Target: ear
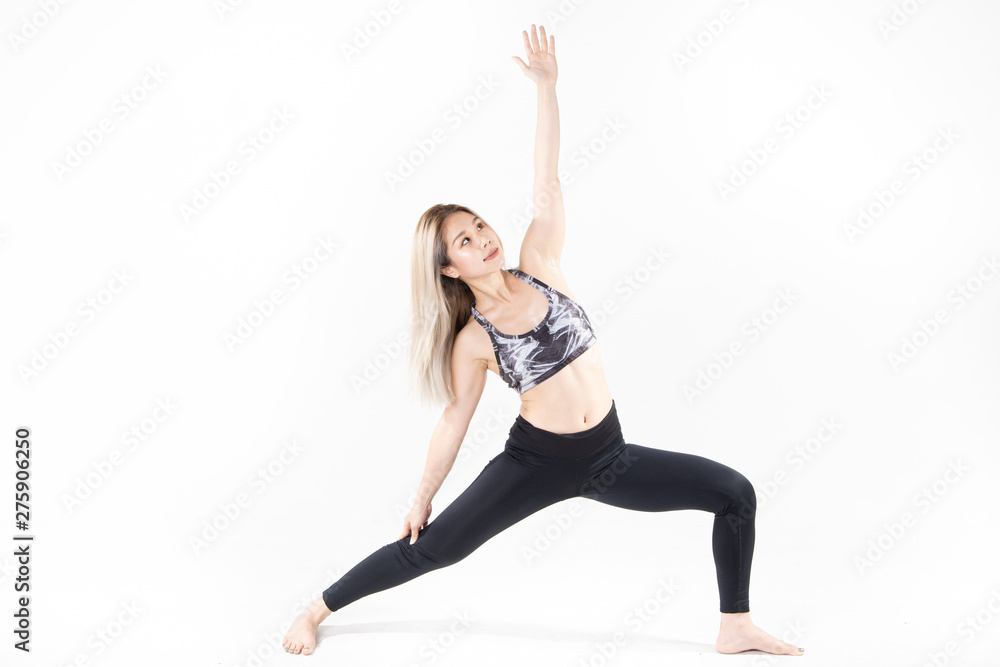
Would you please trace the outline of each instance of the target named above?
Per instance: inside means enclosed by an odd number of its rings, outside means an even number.
[[[440,271],[441,274],[454,278],[458,277],[457,276],[457,272],[452,266],[446,266],[448,267],[443,267]]]

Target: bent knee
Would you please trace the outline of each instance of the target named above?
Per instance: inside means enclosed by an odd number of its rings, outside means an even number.
[[[727,500],[725,513],[735,512],[744,517],[750,517],[755,515],[756,507],[756,496],[754,486],[745,475],[734,470],[731,477],[728,481],[726,490]]]
[[[740,507],[745,508],[746,511],[755,512],[757,509],[757,494],[754,490],[752,482],[743,473],[736,473],[736,479],[733,484],[733,495]]]

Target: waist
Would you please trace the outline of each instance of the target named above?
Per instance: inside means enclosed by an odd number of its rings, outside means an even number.
[[[557,458],[584,458],[602,449],[618,443],[623,439],[614,399],[608,412],[599,423],[587,429],[576,432],[560,434],[536,427],[519,414],[510,429],[507,446],[526,450]]]

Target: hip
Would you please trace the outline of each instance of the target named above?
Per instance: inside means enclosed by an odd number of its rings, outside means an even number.
[[[557,433],[534,426],[519,413],[511,428],[504,450],[531,454],[542,457],[563,460],[578,460],[593,456],[605,450],[618,446],[624,441],[614,399],[610,408],[600,422],[589,428],[571,433]]]

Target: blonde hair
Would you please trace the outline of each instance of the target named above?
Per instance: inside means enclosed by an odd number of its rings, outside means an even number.
[[[471,290],[463,280],[442,274],[440,269],[451,264],[443,234],[444,221],[452,214],[460,211],[479,217],[471,208],[456,204],[436,204],[422,214],[417,224],[412,246],[411,276],[412,280],[411,328],[409,356],[410,390],[422,405],[432,404],[436,406],[453,403],[455,399],[451,371],[453,343],[458,333],[471,317],[471,307],[475,299]]]

